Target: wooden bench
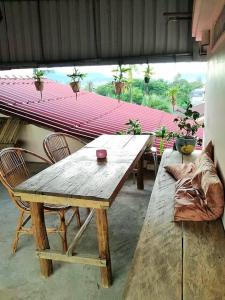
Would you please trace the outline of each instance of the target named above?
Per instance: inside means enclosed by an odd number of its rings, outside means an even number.
[[[147,213],[135,253],[125,289],[124,296],[125,299],[143,300],[147,299],[152,300],[218,300],[225,299],[225,238],[223,225],[221,220],[209,222],[183,222],[177,223],[173,222],[175,181],[172,177],[165,172],[164,166],[169,164],[182,162],[182,157],[177,151],[166,150],[163,155],[162,159],[151,197]],[[196,151],[190,156],[183,157],[184,162],[193,161],[200,152]]]

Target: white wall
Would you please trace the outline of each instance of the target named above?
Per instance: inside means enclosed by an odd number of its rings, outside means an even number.
[[[51,131],[34,125],[28,124],[22,127],[19,134],[18,140],[22,142],[22,147],[26,149],[36,153],[46,158],[47,158],[43,148],[43,141],[45,137],[51,133],[53,132]],[[82,147],[82,145],[78,142],[70,139],[69,138],[68,143],[72,152]],[[31,158],[27,156],[27,160],[32,161],[40,161],[37,159],[31,159]]]
[[[208,76],[206,88],[206,100],[205,135],[205,144],[210,140],[212,140],[215,147],[215,156],[223,177],[225,178],[225,39],[216,50],[210,58],[208,65]],[[225,213],[222,219],[225,227]]]

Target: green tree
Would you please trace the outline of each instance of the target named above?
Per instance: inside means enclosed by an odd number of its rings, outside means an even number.
[[[133,100],[133,72],[138,70],[137,65],[129,65],[128,74],[128,80],[127,84],[128,84],[129,95],[129,99],[132,104]]]
[[[167,93],[166,93],[169,98],[170,103],[171,102],[173,110],[173,112],[175,111],[176,101],[177,94],[179,90],[179,87],[177,86],[171,86],[167,91]]]
[[[106,96],[113,98],[115,98],[114,87],[111,83],[106,83],[108,84],[99,85],[101,86],[96,87],[95,92],[96,90],[96,93],[101,95]]]
[[[158,80],[152,80],[149,85],[150,93],[158,95],[165,96],[167,91],[169,87],[168,81],[167,83],[165,80],[161,79]]]
[[[170,106],[168,102],[165,98],[166,97],[161,97],[153,94],[151,97],[150,104],[151,107],[157,109],[162,110],[167,112],[171,112],[171,110]]]
[[[175,87],[179,87],[176,93],[176,102],[178,107],[186,108],[190,103],[190,94],[194,89],[202,87],[203,85],[201,81],[195,81],[191,83],[184,79],[182,79],[181,75],[176,76],[173,82],[170,83],[166,81],[161,79],[155,80],[151,80],[148,84],[149,90],[149,94],[145,94],[145,82],[141,79],[137,79],[133,78],[133,73],[127,76],[132,78],[132,97],[128,84],[128,88],[124,90],[120,97],[121,101],[131,102],[131,98],[133,103],[150,107],[168,112],[172,111],[171,107],[169,103],[172,99],[172,91]],[[96,93],[113,98],[116,98],[113,83],[109,83],[96,87]]]
[[[175,78],[173,82],[172,81],[171,86],[179,86],[179,89],[177,93],[177,106],[185,109],[190,103],[190,94],[194,89],[203,87],[203,83],[201,81],[197,81],[191,82],[191,83],[184,79],[182,77],[179,73]]]

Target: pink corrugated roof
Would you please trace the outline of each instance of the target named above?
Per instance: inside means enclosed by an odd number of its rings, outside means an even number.
[[[54,129],[54,130],[67,132],[75,136],[94,138],[102,134],[113,134],[125,128],[125,123],[130,119],[138,119],[141,123],[144,131],[154,131],[161,126],[165,126],[170,130],[175,130],[177,126],[173,123],[174,115],[158,110],[142,106],[121,101],[85,91],[80,91],[77,100],[69,85],[60,84],[50,80],[45,80],[45,83],[42,100],[41,101],[40,92],[36,91],[34,84],[33,79],[18,79],[0,78],[0,109],[3,113],[17,116],[27,121]],[[202,136],[201,130],[198,136]],[[158,146],[158,140],[155,145]]]

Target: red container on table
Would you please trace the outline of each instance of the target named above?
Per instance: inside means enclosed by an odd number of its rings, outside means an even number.
[[[97,150],[96,151],[96,156],[98,160],[102,160],[106,159],[107,155],[107,150],[103,149],[99,149]]]

